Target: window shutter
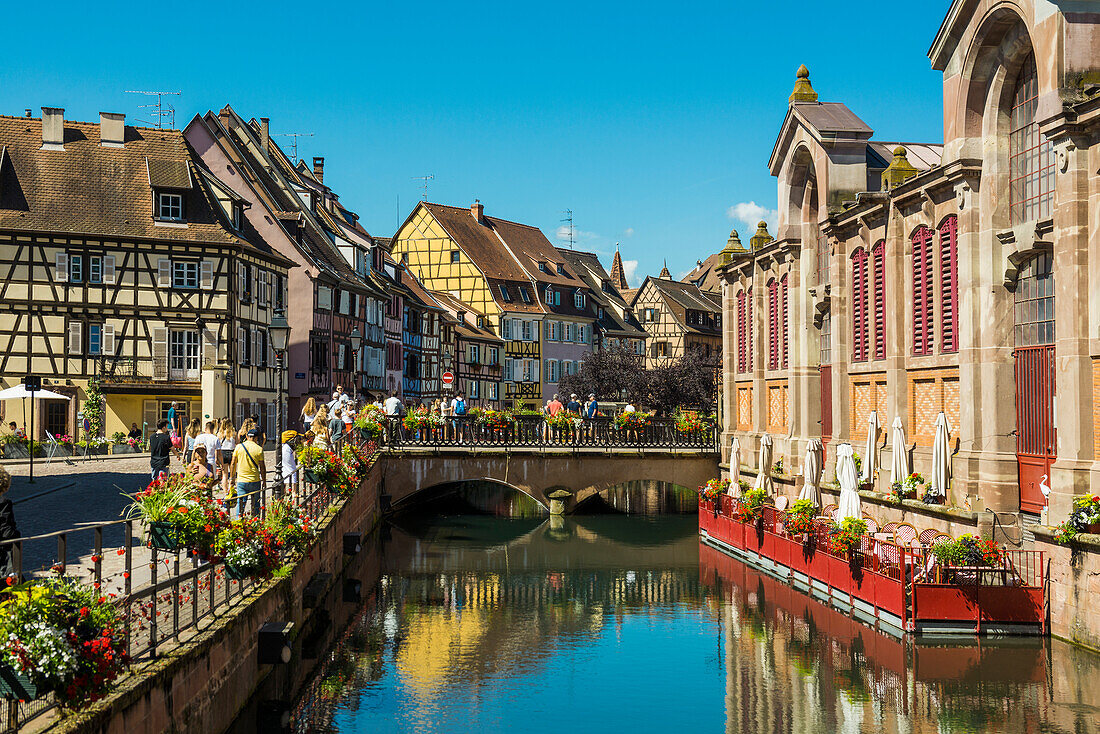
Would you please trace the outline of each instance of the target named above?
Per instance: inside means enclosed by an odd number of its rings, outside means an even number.
[[[103,259],[103,273],[102,278],[104,284],[111,285],[115,284],[116,280],[116,265],[115,256],[111,255],[105,255]]]
[[[58,282],[68,282],[68,255],[64,252],[59,252],[56,254],[55,267],[55,280]]]
[[[237,283],[239,300],[244,301],[246,300],[247,287],[246,266],[244,263],[238,263],[237,271],[238,269],[238,285]]]
[[[252,364],[258,366],[262,364],[262,355],[260,339],[260,329],[255,329],[251,331],[251,339],[250,362]]]
[[[115,327],[112,325],[103,325],[101,336],[101,353],[104,355],[113,355],[115,352]]]
[[[209,260],[202,260],[200,266],[200,287],[203,289],[209,290],[213,288],[214,283],[213,262]]]
[[[251,284],[251,289],[254,293],[258,302],[261,294],[259,283],[259,274],[256,266],[252,265],[250,268],[250,278],[248,278]]]
[[[768,316],[769,326],[769,338],[768,369],[773,370],[778,369],[778,284],[774,278],[767,283],[768,290],[769,308]]]
[[[538,360],[530,360],[531,370],[531,375],[530,380],[533,382],[538,382],[539,380],[541,362]]]
[[[866,268],[867,252],[860,247],[852,255],[853,272],[852,281],[853,294],[852,299],[853,329],[853,361],[867,361],[867,279]]]
[[[158,261],[158,287],[171,287],[171,260],[167,258],[160,258]]]
[[[167,380],[169,375],[168,358],[168,329],[165,327],[158,327],[153,329],[153,343],[152,347],[154,380]]]
[[[912,238],[913,276],[913,353],[917,355],[931,354],[933,345],[932,318],[932,270],[931,253],[932,231],[922,225],[914,234]]]
[[[69,335],[68,354],[83,354],[82,333],[82,322],[76,321],[70,321],[69,326]]]
[[[242,327],[238,327],[237,363],[242,364],[247,364],[246,333]]]
[[[212,329],[204,328],[201,330],[202,348],[202,357],[204,365],[212,365],[217,363],[217,354],[218,340]]]
[[[157,400],[148,399],[143,401],[143,421],[145,424],[147,434],[155,430],[159,417]]]
[[[885,242],[881,241],[874,246],[872,253],[873,262],[874,306],[875,344],[874,359],[886,359],[885,338]]]
[[[781,346],[781,360],[783,368],[787,368],[788,364],[788,277],[785,273],[780,282],[780,324]]]
[[[957,288],[957,217],[951,214],[940,227],[940,244],[941,312],[940,322],[942,331],[941,342],[941,352],[945,353],[958,351]]]

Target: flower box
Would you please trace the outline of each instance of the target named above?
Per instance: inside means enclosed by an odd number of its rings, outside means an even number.
[[[7,664],[0,664],[0,697],[22,701],[29,701],[37,699],[40,693],[36,684],[25,674],[16,670]]]
[[[158,550],[171,551],[175,551],[181,548],[180,535],[180,529],[174,524],[162,521],[154,521],[149,524],[148,528],[149,540],[150,546]]]
[[[13,459],[26,459],[30,457],[29,451],[25,445],[14,443],[4,444],[2,448],[2,453],[4,458]]]
[[[319,477],[316,472],[312,469],[308,468],[303,468],[302,471],[304,481],[315,484],[319,484],[322,483]]]
[[[250,574],[243,570],[227,562],[224,567],[226,576],[229,580],[242,581],[250,577]]]
[[[125,444],[121,445],[111,445],[111,452],[113,455],[126,454],[135,454],[139,453],[137,448]]]

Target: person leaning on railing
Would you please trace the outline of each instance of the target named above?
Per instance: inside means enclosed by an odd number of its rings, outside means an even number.
[[[4,497],[0,502],[0,541],[12,540],[20,536],[15,520],[12,501],[5,496],[10,488],[11,484],[11,476],[4,468],[0,466],[0,497]],[[15,572],[14,564],[12,558],[12,545],[0,545],[0,574],[5,578],[13,576]]]

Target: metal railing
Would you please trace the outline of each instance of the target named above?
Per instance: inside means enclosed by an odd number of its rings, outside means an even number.
[[[442,447],[446,446],[463,447],[572,448],[650,448],[719,451],[719,429],[712,426],[702,431],[680,431],[674,418],[651,418],[647,426],[635,428],[617,427],[612,417],[577,418],[569,425],[554,428],[540,415],[523,415],[514,417],[514,422],[502,427],[495,427],[468,416],[445,417],[426,427],[410,429],[398,418],[388,417],[383,426],[382,444],[394,447]]]
[[[257,583],[249,579],[238,580],[228,577],[223,561],[204,562],[186,550],[164,551],[145,545],[145,529],[140,520],[127,519],[88,524],[44,534],[1,541],[0,547],[9,549],[15,576],[22,580],[62,573],[74,576],[93,586],[121,607],[125,624],[126,651],[132,663],[154,658],[167,647],[179,643],[187,633],[198,629],[201,623],[248,596]],[[263,518],[270,503],[285,497],[298,506],[314,525],[340,498],[324,486],[301,480],[298,492],[286,492],[271,470],[267,486],[254,492],[220,500],[232,516],[242,510]],[[2,720],[6,725],[4,732],[13,731],[56,707],[52,694],[30,702],[4,701]],[[347,435],[332,443],[338,453],[348,440],[360,448],[367,442]]]

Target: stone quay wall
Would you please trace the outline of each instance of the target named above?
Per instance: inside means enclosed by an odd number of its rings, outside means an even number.
[[[1044,552],[1049,576],[1047,597],[1049,609],[1050,630],[1052,634],[1069,642],[1087,647],[1100,652],[1100,605],[1096,604],[1100,596],[1100,535],[1080,534],[1067,546],[1054,543],[1052,530],[1040,527],[1035,529],[1035,548]]]
[[[226,609],[197,635],[149,662],[139,663],[113,694],[86,711],[54,724],[53,731],[77,734],[154,734],[162,732],[220,732],[231,726],[252,695],[269,676],[283,677],[285,668],[296,668],[295,679],[305,675],[311,666],[303,665],[300,632],[310,626],[312,616],[320,610],[302,609],[303,590],[315,573],[331,573],[335,584],[345,566],[355,561],[343,554],[343,534],[350,532],[368,533],[380,518],[379,503],[382,469],[376,464],[355,494],[319,523],[319,537],[311,553],[297,563],[289,576],[263,583],[241,602]],[[257,661],[257,632],[268,621],[293,621],[291,664],[284,666],[260,665]]]

